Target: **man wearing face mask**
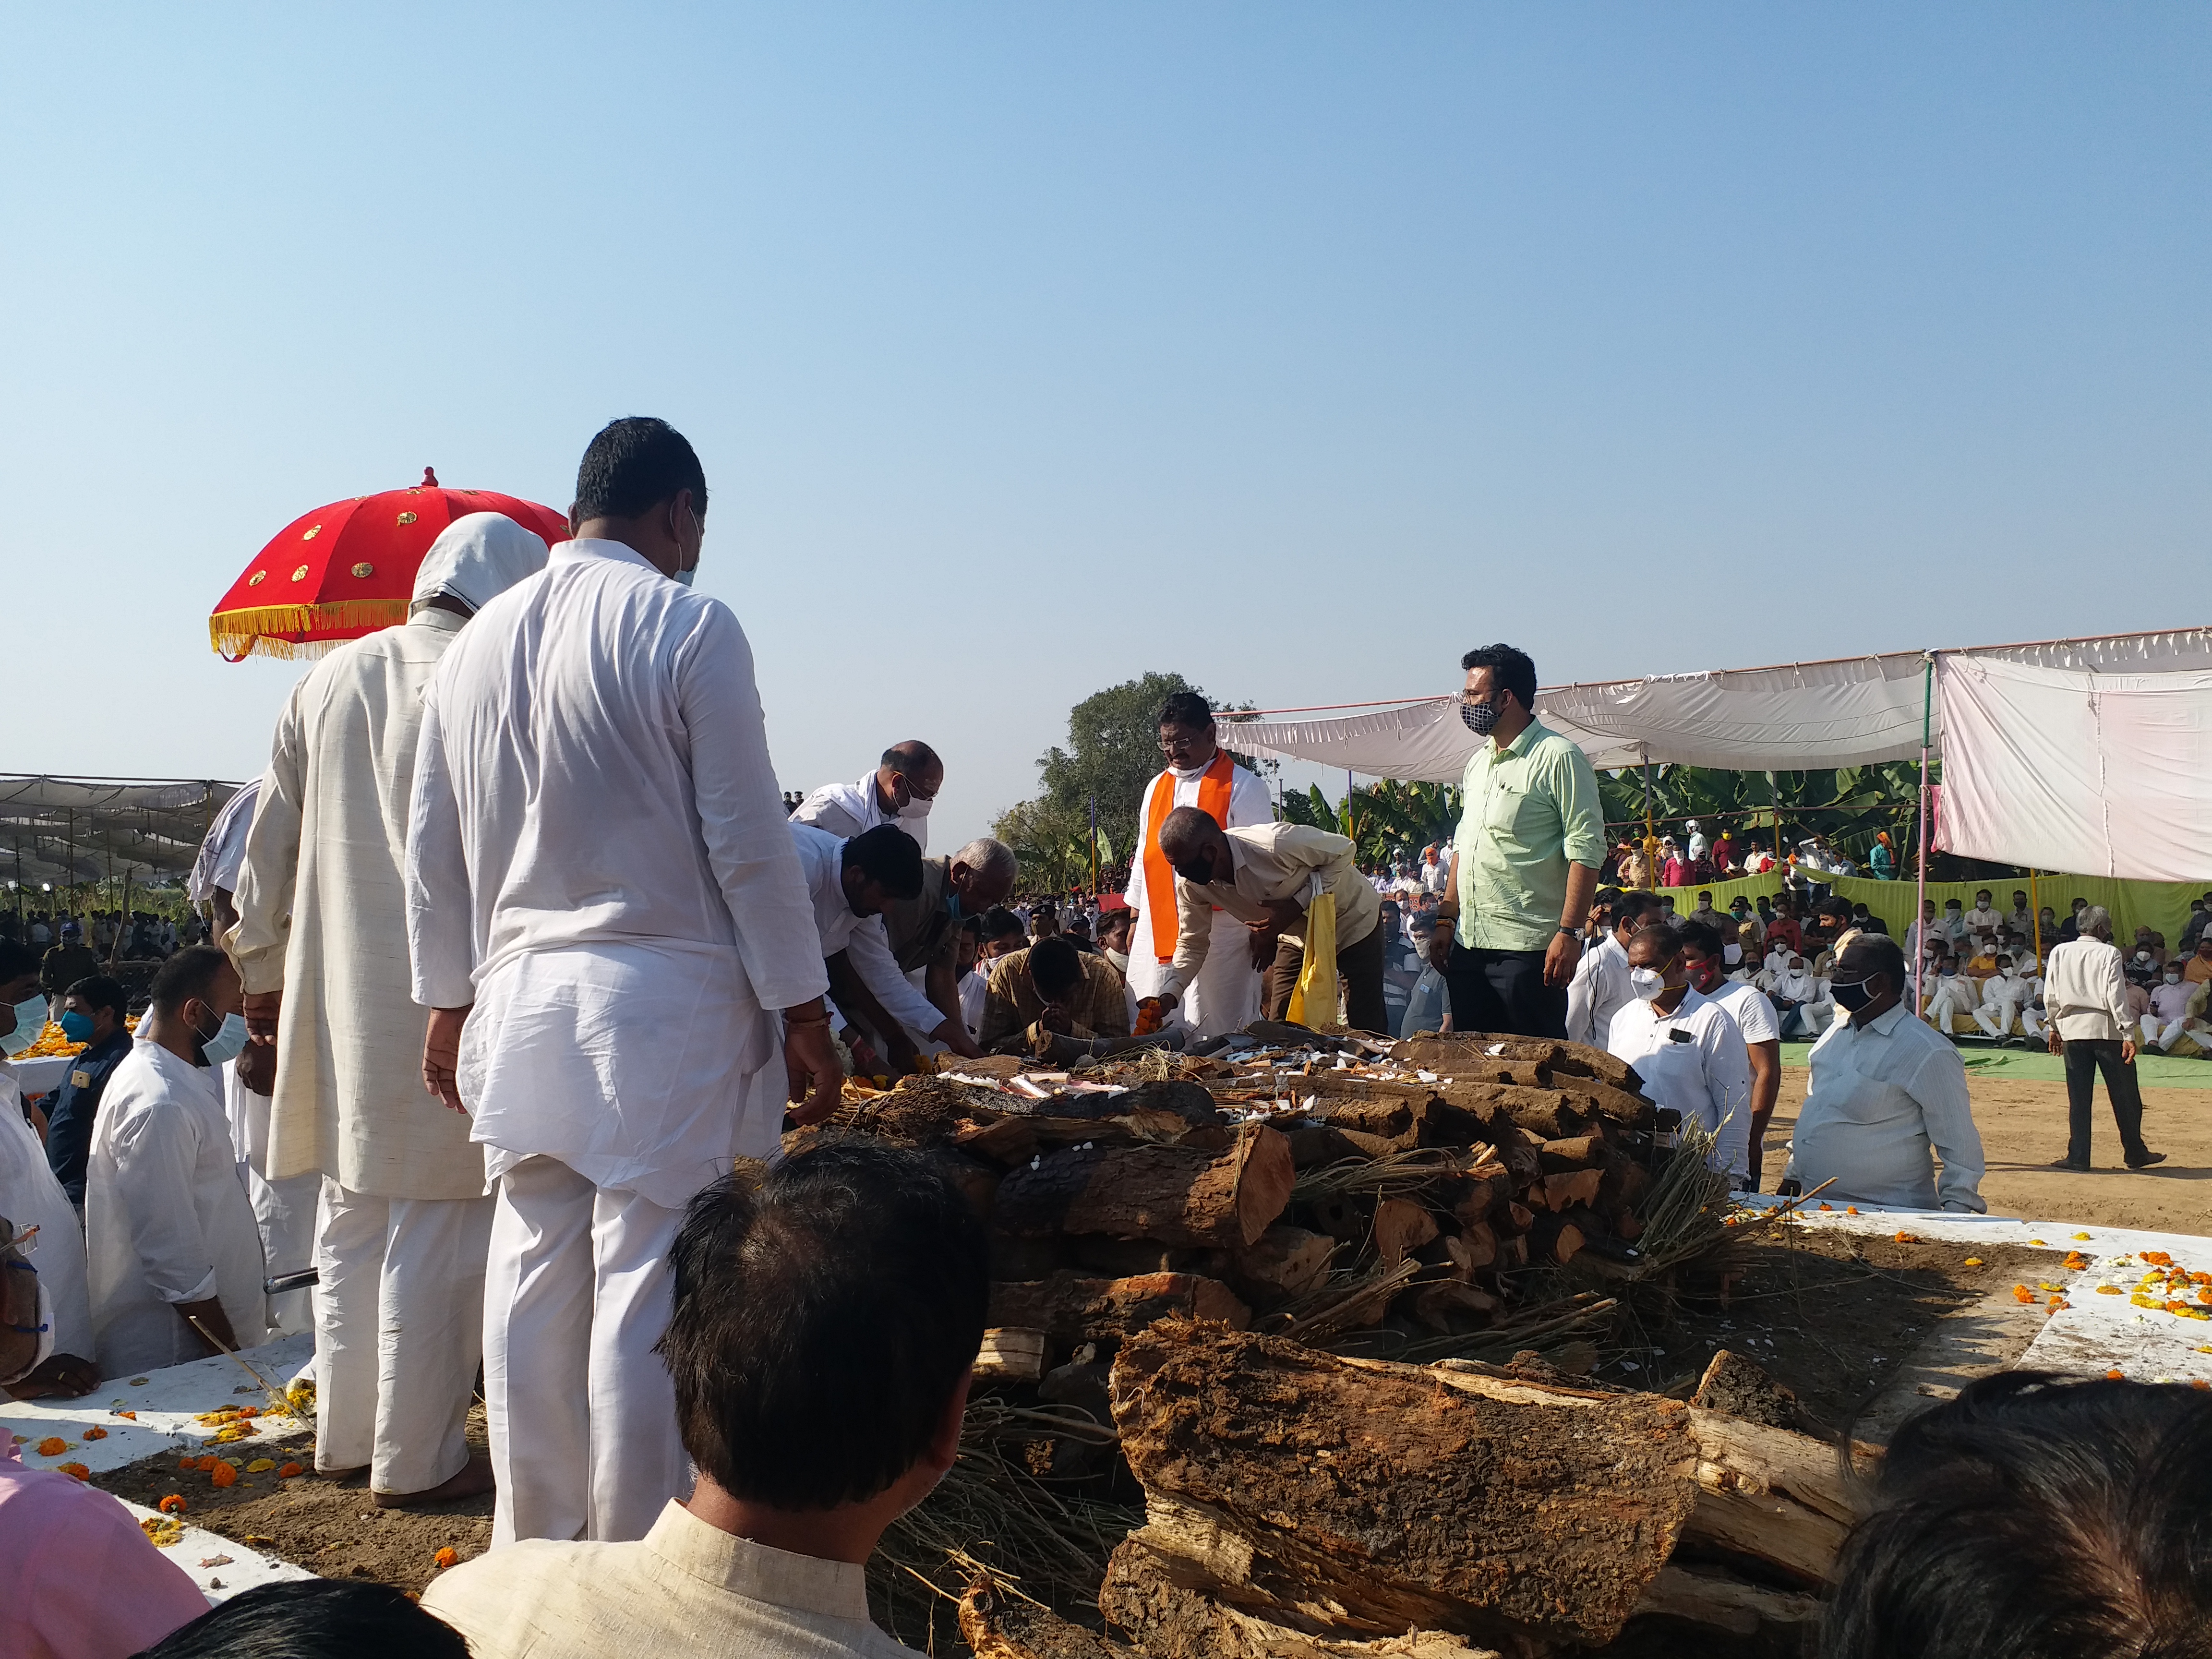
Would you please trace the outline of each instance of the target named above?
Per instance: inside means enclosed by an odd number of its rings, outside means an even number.
[[[1752,1091],[1750,1063],[1741,1032],[1724,1007],[1692,988],[1682,931],[1675,925],[1656,921],[1638,932],[1627,945],[1633,1000],[1613,1016],[1607,1036],[1607,1051],[1635,1067],[1650,1100],[1679,1113],[1685,1126],[1694,1121],[1715,1135],[1711,1166],[1732,1176],[1740,1187],[1752,1180],[1749,1150]]]
[[[2080,937],[2084,913],[2090,908],[2085,897],[2076,896],[2072,900],[2070,915],[2061,925],[2057,938],[2057,943],[2071,943]]]
[[[1992,974],[1982,985],[1980,1004],[1973,1012],[1973,1020],[1982,1032],[2003,1044],[2021,1040],[2011,1035],[2020,1011],[2034,994],[2035,981],[2022,974],[2010,955],[2001,952],[1996,957]]]
[[[1808,1191],[1832,1179],[1822,1200],[1913,1209],[1985,1212],[1978,1186],[1985,1167],[1982,1144],[1972,1117],[1963,1061],[1954,1047],[1916,1018],[1902,1000],[1909,989],[1904,957],[1893,942],[1881,936],[1859,935],[1844,947],[1830,990],[1844,1014],[1812,1049],[1808,1097],[1796,1121],[1784,1192]],[[1939,1180],[1930,1151],[1942,1158]]]
[[[74,1204],[82,1208],[92,1133],[106,1086],[116,1066],[131,1050],[133,1037],[125,1023],[125,993],[117,981],[102,975],[80,980],[67,989],[61,1021],[65,1037],[88,1045],[72,1060],[70,1071],[49,1113],[46,1146],[48,1163]]]
[[[902,1034],[908,1029],[971,1057],[982,1052],[968,1037],[957,1006],[947,1015],[923,996],[898,969],[879,918],[896,902],[913,900],[922,890],[925,862],[911,839],[898,826],[884,823],[846,842],[811,824],[793,823],[792,833],[810,892],[823,957],[842,954],[896,1036],[888,1036],[897,1063],[905,1066],[915,1053],[914,1042]]]
[[[94,1130],[88,1173],[86,1216],[94,1337],[102,1376],[117,1376],[194,1360],[217,1351],[255,1346],[267,1338],[263,1246],[251,1202],[237,1169],[216,1067],[242,1052],[247,1038],[238,974],[222,951],[201,945],[179,951],[157,971],[133,1048],[112,1076]]]
[[[1827,981],[1813,973],[1802,954],[1793,952],[1768,994],[1777,1011],[1781,1036],[1787,1040],[1816,1040],[1835,1019],[1836,1006],[1830,996]]]
[[[1611,927],[1582,956],[1569,988],[1566,1035],[1570,1041],[1604,1047],[1613,1015],[1636,998],[1630,983],[1627,947],[1638,932],[1662,912],[1658,896],[1645,890],[1618,893],[1613,901]]]
[[[2145,1044],[2156,1047],[2162,1052],[2170,1052],[2184,1033],[2191,992],[2178,963],[2169,963],[2161,971],[2160,981],[2149,991],[2150,1011],[2141,1022]]]
[[[1203,696],[1180,691],[1165,698],[1158,716],[1158,746],[1166,767],[1147,784],[1139,804],[1137,820],[1141,839],[1122,897],[1139,917],[1127,977],[1129,988],[1141,1003],[1159,997],[1179,950],[1182,920],[1171,861],[1160,845],[1160,831],[1170,811],[1189,806],[1205,812],[1224,830],[1273,824],[1275,812],[1266,784],[1218,747],[1216,724]],[[1179,981],[1182,1018],[1198,1036],[1214,1036],[1240,1030],[1262,1012],[1262,974],[1252,961],[1245,924],[1226,910],[1212,911],[1202,971]]]
[[[853,783],[824,786],[810,793],[790,815],[794,822],[811,824],[842,839],[850,839],[883,823],[896,823],[927,852],[927,818],[944,781],[943,763],[928,744],[908,739],[884,750],[878,769]]]
[[[1454,841],[1452,879],[1431,956],[1449,982],[1456,1030],[1564,1038],[1568,990],[1583,949],[1583,933],[1606,848],[1595,771],[1580,749],[1534,720],[1537,671],[1527,653],[1499,643],[1466,653],[1460,718],[1481,739],[1462,777],[1463,813]]]
[[[84,1242],[76,1211],[52,1171],[36,1133],[25,1117],[15,1080],[7,1068],[0,1067],[0,1212],[20,1228],[38,1227],[37,1244],[29,1259],[42,1291],[42,1321],[51,1328],[34,1334],[44,1354],[27,1375],[15,1376],[5,1391],[17,1398],[83,1395],[96,1386],[101,1374],[89,1358],[94,1348]],[[26,1047],[46,1022],[47,1003],[39,988],[37,952],[14,939],[0,939],[0,1048]]]
[[[922,888],[912,897],[893,898],[883,911],[883,929],[898,969],[943,1018],[960,1015],[959,975],[955,963],[962,921],[983,915],[1006,898],[1018,870],[1013,848],[991,837],[972,841],[950,857],[922,860]],[[848,952],[841,951],[827,957],[833,998],[848,1018],[859,1018],[881,1039],[890,1060],[903,1071],[910,1066],[927,1031],[893,1018],[854,968]],[[947,1043],[953,1052],[972,1059],[982,1052],[965,1042],[964,1021],[961,1040]]]
[[[497,1489],[494,1547],[531,1537],[634,1540],[690,1484],[668,1372],[654,1350],[669,1318],[667,1255],[689,1199],[741,1158],[775,1151],[787,1097],[810,1123],[834,1111],[844,1075],[821,999],[828,983],[813,904],[779,793],[749,642],[731,608],[690,586],[702,556],[708,494],[697,453],[665,421],[631,416],[601,429],[580,464],[569,539],[550,550],[545,570],[489,602],[449,647],[423,696],[404,862],[413,1000],[432,1011],[424,1040],[424,1086],[470,1120],[496,1190],[484,1287],[484,1395]]]
[[[1772,1004],[1759,989],[1729,974],[1741,955],[1728,927],[1716,928],[1692,922],[1681,928],[1683,960],[1692,989],[1724,1009],[1735,1024],[1745,1044],[1751,1080],[1747,1158],[1748,1190],[1759,1191],[1762,1181],[1764,1136],[1778,1097],[1780,1032],[1778,1018]]]
[[[1101,896],[1097,941],[1102,954],[1126,979],[1130,969],[1130,956],[1136,917],[1121,895],[1109,893]]]

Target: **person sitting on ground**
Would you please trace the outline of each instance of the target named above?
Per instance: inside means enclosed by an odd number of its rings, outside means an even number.
[[[2212,923],[2212,893],[2190,901],[2190,913],[2179,939],[2178,949],[2185,954],[2197,950],[2198,940]]]
[[[2016,970],[2023,975],[2033,975],[2039,969],[2039,960],[2028,939],[2014,931],[2008,924],[2002,924],[1997,930],[1996,946],[2000,952],[2009,957]]]
[[[1753,982],[1771,997],[1783,977],[1788,973],[1791,958],[1795,953],[1785,945],[1777,939],[1763,958],[1760,970]]]
[[[1814,1041],[1832,1023],[1836,1013],[1826,979],[1814,973],[1802,952],[1792,952],[1784,972],[1767,994],[1776,1008],[1782,1038],[1791,1041]]]
[[[1974,933],[1963,971],[1977,982],[1996,973],[1997,949],[1993,929],[1982,929]]]
[[[1972,1018],[1980,1031],[2002,1044],[2014,1039],[2011,1034],[2020,1010],[2032,994],[2035,982],[2021,975],[2010,957],[2000,951],[1996,957],[1993,972],[1982,984],[1979,1006],[1973,1010]]]
[[[1979,1003],[1979,993],[1975,982],[1961,973],[1957,955],[1947,951],[1941,961],[1939,976],[1927,990],[1923,1014],[1928,1024],[1941,1034],[1950,1035],[1954,1030],[1954,1020],[1970,1021],[1972,1011]]]
[[[2178,963],[2169,963],[2161,969],[2160,982],[2149,990],[2150,1011],[2140,1019],[2144,1047],[2155,1047],[2161,1052],[2170,1052],[2184,1033],[2191,992]]]
[[[1873,1504],[1844,1543],[1816,1651],[1817,1659],[2101,1659],[2110,1656],[2192,1656],[2203,1652],[2212,1620],[2212,1577],[2206,1566],[2212,1498],[2203,1473],[2212,1455],[2212,1395],[2191,1387],[2014,1370],[1978,1378],[1951,1400],[1906,1419],[1873,1469]]]
[[[2151,1014],[2151,987],[2154,982],[2155,968],[2152,964],[2130,962],[2123,965],[2124,994],[2128,1030],[2140,1034],[2144,1022]]]
[[[1887,935],[1889,930],[1887,921],[1872,913],[1863,902],[1856,902],[1852,904],[1850,928],[1856,931],[1869,932]]]
[[[1121,975],[1098,954],[1081,952],[1065,939],[1048,937],[996,959],[990,969],[977,1042],[987,1052],[1039,1052],[1054,1034],[1078,1039],[1127,1036],[1132,1030],[1127,990]]]
[[[2194,952],[2181,963],[2185,982],[2194,985],[2212,981],[2212,930],[2200,935]]]
[[[600,1659],[607,1654],[680,1653],[704,1659],[901,1659],[910,1653],[870,1623],[864,1568],[884,1528],[924,1498],[954,1462],[988,1305],[989,1235],[969,1200],[919,1154],[858,1140],[803,1150],[778,1164],[755,1189],[734,1175],[711,1184],[691,1201],[668,1258],[675,1280],[670,1322],[659,1346],[672,1376],[683,1443],[698,1472],[689,1501],[670,1503],[643,1540],[628,1543],[524,1540],[453,1568],[431,1583],[422,1605],[459,1630],[477,1659]]]
[[[2070,943],[2080,936],[2081,917],[2089,906],[2087,899],[2077,896],[2072,900],[2070,914],[2061,925],[2057,939],[2057,943]]]
[[[1716,1138],[1710,1164],[1742,1184],[1750,1178],[1748,1151],[1752,1094],[1750,1065],[1741,1031],[1723,1006],[1692,988],[1681,933],[1673,923],[1652,921],[1638,931],[1626,947],[1635,1000],[1614,1014],[1607,1033],[1607,1051],[1637,1068],[1648,1099],[1678,1114],[1685,1126],[1694,1121]]]
[[[72,1060],[67,1079],[48,1112],[46,1160],[72,1202],[82,1212],[91,1140],[100,1103],[108,1079],[120,1060],[131,1052],[134,1039],[125,1023],[127,995],[117,980],[94,974],[68,987],[60,1020],[65,1037],[88,1046]]]
[[[1843,1014],[1812,1050],[1808,1093],[1795,1127],[1785,1192],[1810,1190],[1832,1181],[1822,1198],[1905,1208],[1986,1212],[1978,1188],[1985,1166],[1982,1145],[1973,1121],[1963,1063],[1955,1048],[1909,1015],[1909,985],[1903,953],[1886,937],[1860,934],[1842,951],[1830,992]],[[1943,1160],[1940,1180],[1934,1169],[1930,1148]]]
[[[2164,935],[2146,925],[2136,927],[2131,958],[2134,962],[2162,967],[2169,957]]]

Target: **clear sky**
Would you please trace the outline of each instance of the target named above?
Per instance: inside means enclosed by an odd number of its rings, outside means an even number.
[[[308,507],[421,476],[567,504],[583,443],[613,415],[662,414],[694,440],[714,490],[701,586],[734,605],[751,638],[783,785],[856,777],[889,741],[924,737],[950,764],[933,839],[961,837],[1034,787],[1033,763],[1085,694],[1155,667],[1271,708],[1448,690],[1469,644],[1513,641],[1551,682],[2211,621],[2212,7],[2048,5],[562,5],[523,7],[9,7],[0,68],[0,441],[9,505],[0,533],[16,707],[0,770],[245,777],[299,665],[216,658],[204,617],[268,537]]]

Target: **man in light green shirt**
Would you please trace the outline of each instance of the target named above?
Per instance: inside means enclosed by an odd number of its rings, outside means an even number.
[[[1534,720],[1536,676],[1530,657],[1501,643],[1467,653],[1461,716],[1483,738],[1462,775],[1463,811],[1455,836],[1447,896],[1431,944],[1431,960],[1449,980],[1455,1030],[1564,1038],[1568,990],[1583,949],[1582,933],[1605,852],[1602,817],[1594,768],[1578,748]]]

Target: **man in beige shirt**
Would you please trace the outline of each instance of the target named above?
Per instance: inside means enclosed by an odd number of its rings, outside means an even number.
[[[2093,1078],[2102,1073],[2129,1169],[2139,1169],[2164,1161],[2165,1155],[2148,1149],[2141,1133],[2142,1104],[2135,1064],[2136,1052],[2119,952],[2111,943],[2112,921],[2104,907],[2087,907],[2075,916],[2076,937],[2052,946],[2046,966],[2043,998],[2051,1019],[2049,1050],[2064,1058],[2069,1109],[2069,1139],[2067,1152],[2053,1166],[2081,1171],[2091,1168]]]
[[[978,1041],[985,1051],[1038,1047],[1048,1034],[1082,1039],[1126,1036],[1132,1033],[1131,1006],[1134,1001],[1120,973],[1097,953],[1081,951],[1064,938],[1048,937],[998,957],[989,967]]]
[[[691,1201],[671,1252],[673,1311],[660,1348],[672,1378],[684,1446],[699,1471],[689,1503],[671,1501],[643,1540],[620,1543],[523,1540],[454,1568],[431,1583],[422,1604],[467,1638],[475,1659],[588,1659],[682,1653],[700,1659],[895,1659],[912,1653],[869,1622],[863,1568],[885,1528],[926,1497],[955,1459],[988,1304],[988,1238],[981,1219],[953,1186],[912,1152],[852,1143],[800,1152],[750,1188],[742,1175],[717,1181]]]
[[[1267,1016],[1281,1018],[1304,959],[1304,921],[1311,896],[1326,892],[1334,896],[1338,972],[1346,989],[1347,1024],[1354,1030],[1381,1033],[1389,1029],[1382,994],[1383,940],[1380,896],[1355,866],[1351,839],[1307,826],[1280,823],[1224,830],[1196,808],[1176,808],[1162,823],[1161,844],[1175,870],[1182,927],[1160,994],[1173,999],[1198,974],[1210,948],[1206,921],[1216,907],[1248,925],[1253,962],[1267,970]]]

